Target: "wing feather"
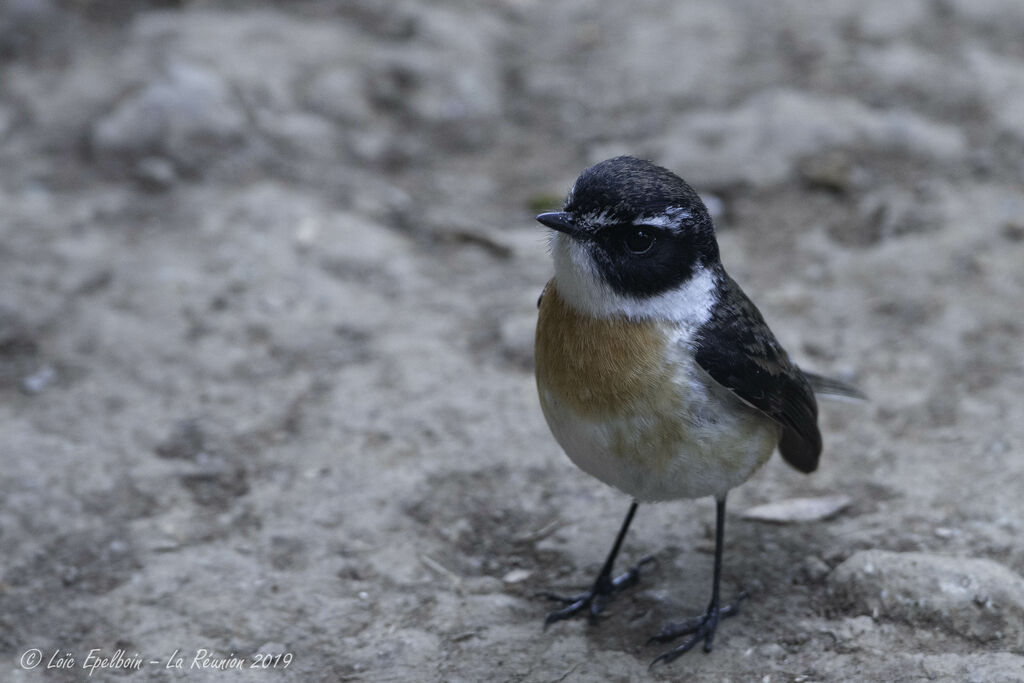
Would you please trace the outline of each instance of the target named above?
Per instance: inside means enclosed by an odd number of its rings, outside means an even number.
[[[756,307],[729,276],[723,272],[719,284],[719,298],[708,320],[697,333],[695,354],[697,362],[718,383],[783,427],[779,446],[780,454],[791,465],[802,472],[813,472],[817,467],[823,442],[817,424],[817,404],[812,387],[802,371],[789,358],[770,330]]]

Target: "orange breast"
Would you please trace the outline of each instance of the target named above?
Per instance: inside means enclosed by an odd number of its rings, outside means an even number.
[[[631,321],[625,318],[598,319],[576,311],[561,298],[553,280],[547,286],[540,307],[535,344],[536,377],[539,387],[551,392],[581,416],[621,415],[632,412],[645,405],[676,402],[672,379],[675,367],[665,359],[667,339],[663,329],[655,323]]]

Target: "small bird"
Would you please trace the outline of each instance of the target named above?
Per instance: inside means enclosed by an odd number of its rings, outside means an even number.
[[[596,618],[612,595],[635,583],[648,557],[621,575],[613,576],[613,565],[639,503],[713,496],[716,501],[716,539],[711,600],[704,615],[668,625],[650,640],[664,643],[689,635],[681,644],[656,658],[651,665],[674,660],[701,642],[709,653],[720,619],[734,615],[745,594],[724,605],[719,596],[727,492],[750,478],[777,447],[785,461],[803,473],[815,471],[822,448],[815,392],[863,399],[856,387],[800,370],[778,343],[756,307],[723,268],[711,218],[699,195],[679,176],[648,161],[621,155],[585,169],[569,192],[562,211],[540,214],[536,219],[550,230],[555,274],[541,293],[535,341],[535,372],[541,407],[552,434],[571,460],[584,471],[634,498],[611,550],[591,589],[572,597],[544,594],[566,606],[546,615],[545,626],[584,611]]]

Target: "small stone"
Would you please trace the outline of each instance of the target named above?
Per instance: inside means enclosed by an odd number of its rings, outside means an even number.
[[[741,514],[742,518],[751,520],[778,523],[794,523],[818,521],[833,517],[849,506],[851,502],[850,497],[843,495],[835,495],[815,498],[797,498],[756,506],[748,509]]]
[[[532,572],[528,570],[520,568],[516,568],[509,571],[502,577],[502,581],[507,584],[514,584],[523,582],[531,576]]]

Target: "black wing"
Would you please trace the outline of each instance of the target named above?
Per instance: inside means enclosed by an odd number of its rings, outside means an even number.
[[[782,457],[802,473],[816,470],[822,446],[821,436],[817,424],[817,405],[812,387],[800,369],[791,361],[770,330],[756,307],[729,276],[723,272],[719,285],[719,296],[708,322],[697,332],[695,353],[698,364],[723,386],[783,427],[779,448]]]

